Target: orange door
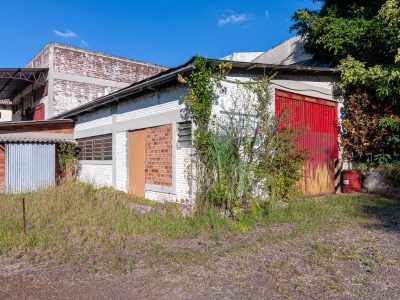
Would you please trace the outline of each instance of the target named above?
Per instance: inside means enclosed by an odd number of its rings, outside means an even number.
[[[128,192],[137,196],[144,197],[145,195],[145,130],[138,130],[136,131],[129,132],[128,159],[129,164],[128,169],[129,187]]]

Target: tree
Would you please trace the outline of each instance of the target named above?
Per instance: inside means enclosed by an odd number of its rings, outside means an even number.
[[[303,36],[305,50],[313,56],[314,63],[338,67],[342,72],[341,81],[347,93],[344,116],[342,141],[348,153],[354,155],[357,160],[369,162],[373,161],[384,162],[399,159],[399,155],[396,151],[399,147],[400,135],[399,131],[400,91],[400,0],[380,0],[376,1],[360,0],[316,0],[322,4],[320,10],[312,11],[305,9],[301,9],[295,12],[292,18],[294,22],[293,29]]]

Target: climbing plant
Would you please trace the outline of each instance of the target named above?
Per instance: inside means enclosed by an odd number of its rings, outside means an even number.
[[[77,156],[77,147],[75,144],[69,143],[62,143],[58,145],[58,160],[61,171],[64,173],[68,170],[74,171],[78,163]]]
[[[235,218],[240,219],[246,209],[252,204],[267,198],[285,200],[291,197],[297,186],[297,182],[302,176],[300,170],[305,158],[302,150],[295,146],[296,140],[295,132],[289,128],[278,128],[278,123],[271,110],[270,81],[272,77],[265,76],[251,79],[245,82],[231,81],[225,77],[231,69],[230,64],[223,64],[216,67],[209,66],[203,58],[197,57],[194,62],[195,69],[186,79],[190,92],[182,98],[186,106],[186,117],[192,119],[195,125],[193,147],[194,151],[193,160],[195,172],[193,180],[195,184],[197,212],[201,213],[206,207],[217,206]],[[236,88],[224,89],[223,81],[227,81]],[[219,99],[217,95],[224,95],[224,99]]]

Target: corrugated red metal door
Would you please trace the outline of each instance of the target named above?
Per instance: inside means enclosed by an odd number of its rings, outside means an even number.
[[[335,193],[335,184],[334,165],[335,161],[338,157],[337,107],[336,102],[285,92],[280,90],[276,90],[275,108],[278,119],[286,125],[295,128],[299,128],[303,131],[298,142],[300,146],[309,150],[310,156],[304,165],[304,178],[301,182],[302,191],[307,195],[319,195]]]

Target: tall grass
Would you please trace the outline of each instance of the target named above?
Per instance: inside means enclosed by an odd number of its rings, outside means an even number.
[[[150,239],[160,242],[170,239],[194,237],[201,235],[206,236],[219,236],[225,232],[243,231],[260,224],[271,225],[286,223],[296,224],[303,230],[312,230],[330,222],[334,226],[356,222],[364,217],[363,204],[374,200],[364,197],[330,197],[322,200],[316,199],[306,199],[291,203],[287,208],[273,203],[251,207],[251,211],[242,218],[234,221],[225,218],[213,207],[203,214],[190,218],[183,217],[177,205],[156,203],[107,188],[97,189],[90,185],[77,182],[68,182],[60,186],[24,195],[0,196],[0,255],[11,258],[23,257],[36,262],[42,261],[60,263],[91,263],[118,269],[129,267],[133,262],[132,253],[143,250],[143,240]],[[21,197],[25,197],[27,217],[27,233],[23,234]],[[131,207],[139,204],[153,207],[149,213],[142,214]]]
[[[62,262],[79,262],[92,255],[101,255],[112,256],[134,243],[134,237],[151,234],[166,239],[173,239],[185,236],[194,236],[213,229],[230,230],[232,225],[215,210],[211,210],[202,216],[194,218],[183,218],[178,205],[156,203],[131,196],[108,188],[96,189],[90,185],[77,182],[69,182],[57,187],[23,195],[0,197],[0,253],[15,257],[26,256],[34,260],[47,259],[55,259]],[[23,196],[26,202],[27,222],[27,234],[24,234],[22,226],[22,209],[21,200]],[[143,214],[132,208],[132,204],[152,206],[152,210],[148,214]]]

